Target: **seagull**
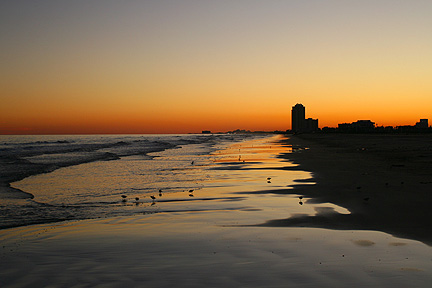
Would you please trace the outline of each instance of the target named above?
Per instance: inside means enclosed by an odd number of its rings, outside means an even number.
[[[135,200],[138,201],[139,199],[139,197],[136,197]]]
[[[150,197],[153,201],[157,198],[155,196],[151,195]]]
[[[126,202],[126,200],[127,196],[125,195],[121,195],[122,199],[123,197],[122,202]]]
[[[195,196],[191,193],[190,195],[189,193],[189,197],[193,197]]]
[[[271,177],[268,177],[267,179],[268,181],[271,180]]]
[[[192,160],[191,165],[194,165],[194,161],[193,162]]]
[[[193,193],[195,191],[192,189],[188,191],[191,193]]]
[[[303,199],[303,196],[301,196],[297,197],[301,200]]]

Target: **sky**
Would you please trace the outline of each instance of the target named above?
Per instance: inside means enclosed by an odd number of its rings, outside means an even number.
[[[2,0],[0,6],[0,134],[191,133],[209,130],[215,132],[239,129],[254,130],[286,130],[291,128],[291,109],[297,102],[306,106],[306,117],[318,118],[320,127],[335,127],[339,123],[368,119],[379,125],[413,125],[421,118],[432,118],[432,0],[338,0],[232,0],[228,1],[184,0],[124,1]]]

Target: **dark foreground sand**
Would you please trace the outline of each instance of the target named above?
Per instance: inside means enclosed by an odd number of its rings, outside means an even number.
[[[293,136],[284,141],[299,149],[294,153],[285,154],[284,157],[299,164],[301,169],[313,172],[317,184],[313,186],[300,184],[295,186],[297,193],[313,199],[309,202],[330,202],[348,209],[352,214],[340,214],[328,209],[323,210],[315,216],[300,215],[286,219],[270,220],[263,226],[310,227],[317,227],[333,229],[375,230],[385,232],[395,236],[419,240],[430,246],[432,241],[432,135],[358,135],[336,134],[311,134],[305,135]]]

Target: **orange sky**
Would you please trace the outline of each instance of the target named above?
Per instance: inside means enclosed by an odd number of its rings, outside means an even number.
[[[321,127],[368,118],[380,125],[413,125],[421,118],[432,118],[432,2],[428,1],[299,1],[189,1],[126,1],[121,3],[102,1],[41,1],[24,5],[14,1],[0,4],[0,40],[3,46],[0,52],[0,134],[156,133],[186,133],[204,130],[223,131],[239,129],[256,130],[290,130],[291,107],[297,103],[305,104],[307,117],[318,118]]]

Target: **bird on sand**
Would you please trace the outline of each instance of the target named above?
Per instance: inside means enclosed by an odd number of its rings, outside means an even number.
[[[188,191],[190,192],[188,193],[191,193],[195,191],[192,189]]]
[[[126,202],[126,200],[127,196],[125,195],[121,195],[122,199],[123,197],[122,202]]]
[[[267,177],[268,182],[270,179],[271,181],[271,177]]]
[[[135,197],[135,200],[138,201],[139,199],[139,197]]]
[[[151,195],[150,197],[153,201],[157,198],[155,196]]]

